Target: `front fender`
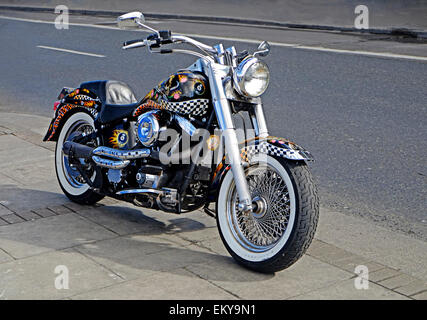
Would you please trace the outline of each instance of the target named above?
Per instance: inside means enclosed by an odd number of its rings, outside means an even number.
[[[314,159],[310,152],[290,141],[283,138],[273,136],[269,136],[266,138],[257,137],[240,143],[240,153],[242,161],[246,163],[249,163],[252,157],[257,154],[261,153],[284,158],[296,161],[314,161]],[[225,155],[221,161],[217,166],[212,175],[210,189],[210,200],[214,201],[218,189],[225,174],[231,167],[228,163],[227,165]]]
[[[250,162],[251,157],[259,153],[266,154],[273,156],[282,157],[291,160],[295,160],[314,161],[314,159],[310,152],[299,146],[291,141],[283,138],[273,136],[269,136],[265,138],[260,138],[258,137],[254,139],[243,142],[244,145],[241,149],[241,156],[242,160],[246,162]]]

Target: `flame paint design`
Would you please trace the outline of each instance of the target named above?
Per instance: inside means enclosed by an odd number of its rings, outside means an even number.
[[[122,148],[127,145],[128,139],[128,132],[125,130],[115,130],[114,129],[113,134],[109,139],[109,143],[114,147],[112,148]]]

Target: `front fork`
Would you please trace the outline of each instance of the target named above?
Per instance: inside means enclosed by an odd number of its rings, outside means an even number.
[[[223,80],[228,74],[229,67],[212,62],[209,63],[205,62],[206,72],[209,78],[214,108],[217,118],[224,140],[225,148],[232,171],[239,199],[239,209],[247,212],[252,210],[252,198],[248,186],[240,153],[239,145],[229,102],[225,94],[223,84]],[[266,137],[268,133],[265,119],[261,103],[255,107],[255,113],[252,119],[255,129],[255,134],[262,137]]]

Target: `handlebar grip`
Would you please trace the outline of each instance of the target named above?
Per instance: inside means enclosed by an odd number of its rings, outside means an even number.
[[[138,39],[136,40],[131,40],[123,42],[123,46],[127,46],[132,44],[140,42],[144,42],[145,39]]]
[[[160,52],[160,54],[166,54],[173,53],[173,50],[171,49],[162,49],[158,52]]]

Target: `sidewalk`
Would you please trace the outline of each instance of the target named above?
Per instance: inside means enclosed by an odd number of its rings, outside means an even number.
[[[331,29],[344,30],[354,29],[355,11],[356,6],[362,4],[367,6],[369,10],[369,29],[376,30],[399,30],[403,31],[408,30],[426,35],[427,31],[427,3],[411,0],[378,1],[340,0],[305,1],[294,0],[270,1],[251,0],[247,1],[237,1],[219,0],[215,1],[185,0],[177,1],[167,0],[162,1],[148,0],[143,1],[129,0],[118,1],[104,0],[83,1],[69,0],[48,0],[40,4],[30,0],[0,0],[0,5],[11,6],[54,8],[58,5],[66,5],[71,10],[82,10],[103,12],[105,14],[112,11],[116,12],[143,11],[148,17],[161,16],[175,16],[179,19],[199,19],[222,22],[243,23],[258,25],[263,22],[272,26],[285,26],[292,27],[331,30]]]
[[[427,243],[373,225],[358,218],[348,216],[322,208],[319,227],[314,240],[307,254],[290,268],[274,275],[258,274],[239,267],[226,251],[219,237],[214,219],[199,211],[180,215],[168,214],[136,207],[111,199],[105,199],[95,206],[82,206],[69,202],[59,189],[54,170],[54,144],[40,141],[50,121],[47,117],[0,112],[0,299],[423,299],[427,299]],[[369,290],[355,289],[355,268],[360,264],[369,268]],[[55,289],[55,269],[60,264],[69,269],[69,289]]]

